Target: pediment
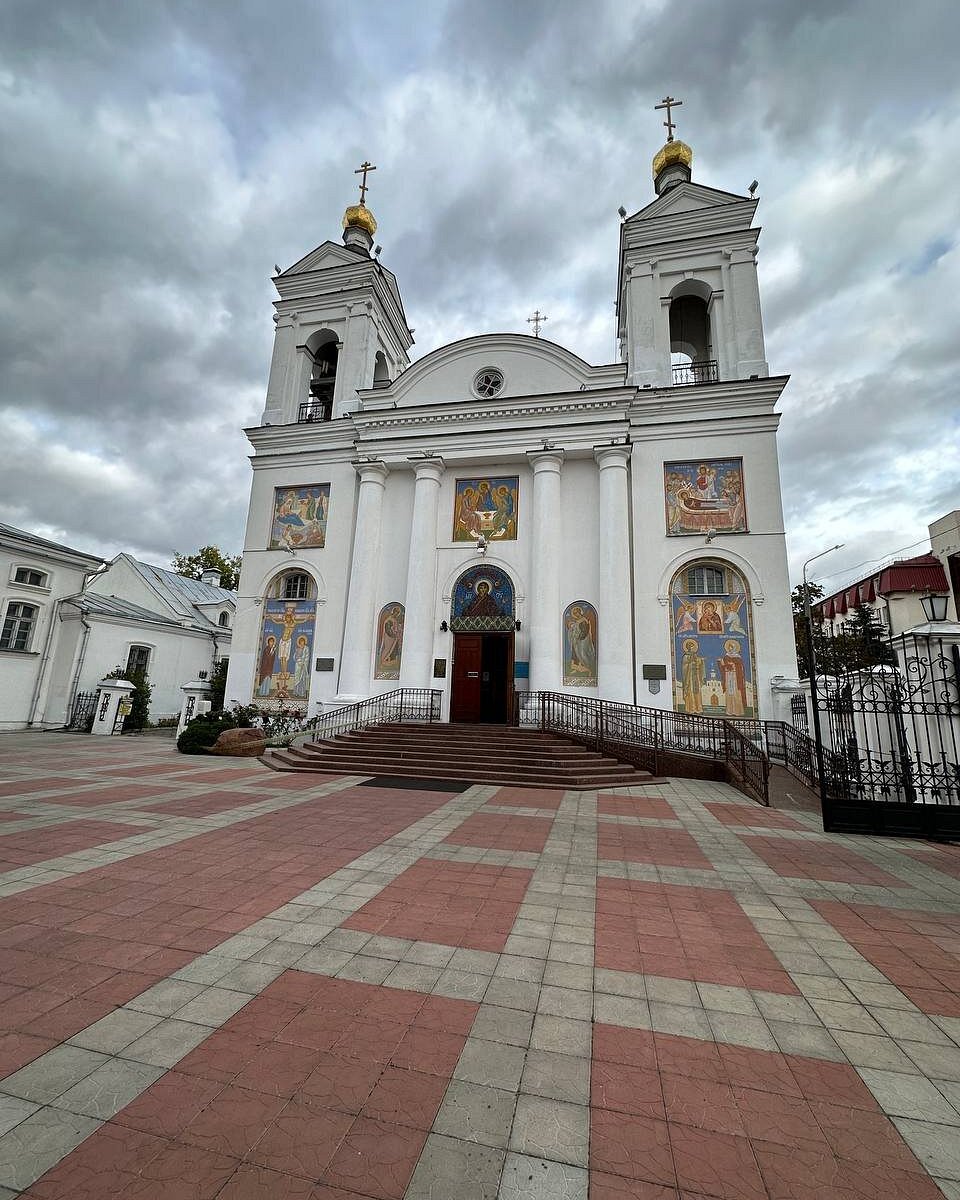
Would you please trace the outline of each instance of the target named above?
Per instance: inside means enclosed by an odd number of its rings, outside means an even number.
[[[496,395],[497,399],[543,395],[623,385],[625,375],[623,364],[594,367],[565,348],[545,339],[522,334],[491,334],[469,338],[438,348],[412,364],[389,387],[363,393],[366,407],[396,407],[453,402],[475,402],[478,398],[473,382],[480,371],[495,370],[503,376],[503,390]]]
[[[290,267],[280,273],[279,279],[296,275],[307,274],[329,268],[352,266],[372,261],[367,257],[359,255],[342,245],[327,240]]]
[[[696,212],[739,204],[747,204],[755,208],[757,202],[754,198],[742,196],[691,182],[685,182],[679,184],[628,218],[625,224],[685,213]]]

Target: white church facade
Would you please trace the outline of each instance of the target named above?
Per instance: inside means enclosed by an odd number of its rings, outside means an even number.
[[[226,699],[298,707],[309,715],[401,687],[439,689],[444,720],[506,722],[523,691],[566,692],[682,712],[734,717],[777,716],[771,681],[796,672],[776,441],[777,401],[788,380],[768,374],[756,268],[756,200],[692,182],[690,147],[670,139],[654,160],[655,199],[621,224],[617,290],[620,362],[595,366],[542,337],[511,333],[468,337],[409,362],[412,339],[396,279],[372,252],[376,221],[363,202],[346,210],[342,245],[328,241],[276,277],[276,337],[262,424],[250,430],[253,477]]]

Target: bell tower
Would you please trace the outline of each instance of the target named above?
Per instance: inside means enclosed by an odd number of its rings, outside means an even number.
[[[358,390],[388,385],[409,363],[408,352],[414,338],[408,327],[396,278],[379,260],[379,247],[373,248],[378,222],[365,203],[368,173],[376,168],[366,160],[356,172],[362,175],[359,202],[344,210],[342,245],[328,240],[272,280],[280,297],[275,303],[275,341],[262,425],[327,422],[359,409]]]
[[[745,197],[692,182],[693,149],[673,136],[672,108],[683,103],[668,96],[657,108],[667,109],[667,141],[652,160],[655,200],[623,221],[621,228],[617,312],[621,359],[628,365],[627,382],[640,387],[662,387],[767,377],[756,262],[759,228],[752,225],[758,201],[752,193]]]

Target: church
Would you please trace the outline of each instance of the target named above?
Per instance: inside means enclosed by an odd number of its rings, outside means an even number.
[[[714,717],[776,717],[776,682],[797,672],[776,441],[783,376],[770,376],[765,354],[757,271],[757,199],[693,182],[691,147],[676,138],[667,106],[667,142],[652,159],[653,198],[631,216],[622,209],[615,297],[619,361],[594,365],[542,336],[509,332],[461,339],[410,362],[413,340],[397,279],[380,260],[376,220],[366,201],[368,162],[358,201],[344,213],[342,242],[327,241],[275,277],[275,341],[261,425],[248,430],[253,476],[227,688],[227,701],[298,708],[308,717],[398,688],[437,689],[444,721],[510,723],[525,692],[561,692]]]

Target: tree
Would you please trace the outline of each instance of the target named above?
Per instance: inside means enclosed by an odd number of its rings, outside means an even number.
[[[811,665],[809,628],[806,616],[806,604],[808,600],[811,606],[823,598],[823,587],[817,583],[809,582],[806,586],[806,592],[803,584],[797,585],[792,592],[793,621],[797,651],[798,671],[800,678],[809,678],[811,674]],[[823,652],[825,648],[825,636],[822,622],[814,612],[814,645],[820,670],[823,670]]]
[[[221,658],[215,663],[209,679],[209,698],[211,705],[211,713],[216,714],[222,713],[224,706],[228,660]]]
[[[885,636],[886,630],[875,611],[862,604],[856,607],[851,617],[843,624],[840,641],[843,667],[847,670],[852,670],[893,663],[895,657]]]
[[[240,555],[234,556],[224,555],[217,546],[208,545],[200,548],[196,553],[187,555],[178,552],[173,555],[172,565],[175,572],[185,577],[200,580],[205,571],[216,570],[221,576],[221,586],[230,590],[237,590],[242,559]]]

